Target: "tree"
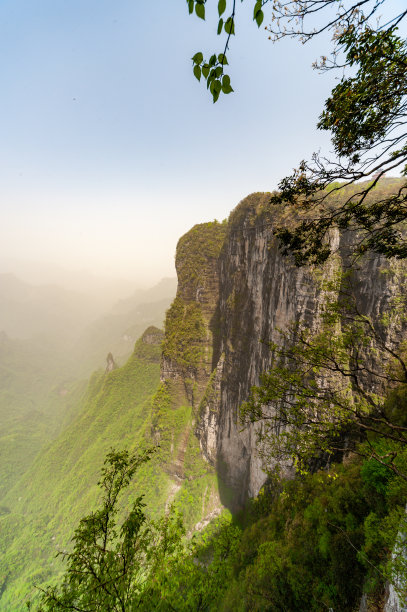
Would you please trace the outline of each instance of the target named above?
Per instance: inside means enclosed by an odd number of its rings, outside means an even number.
[[[405,412],[407,381],[407,364],[401,331],[405,329],[406,296],[404,291],[394,299],[392,312],[384,314],[380,321],[375,322],[359,310],[352,289],[351,277],[345,280],[339,277],[325,285],[326,299],[318,332],[312,332],[303,324],[295,324],[281,334],[281,342],[269,345],[274,354],[272,368],[261,376],[260,385],[252,388],[250,399],[241,408],[243,422],[263,421],[264,425],[259,434],[263,453],[268,460],[293,462],[300,472],[328,462],[330,458],[351,451],[376,460],[407,482],[407,472],[404,463],[407,452],[407,423],[405,415],[395,414],[394,403],[388,401],[389,393],[395,389],[403,399]]]
[[[404,183],[391,196],[371,197],[380,180],[386,172],[401,170],[405,176],[407,172],[406,116],[407,72],[407,43],[398,33],[398,27],[407,15],[407,10],[396,10],[387,18],[380,21],[379,10],[385,5],[392,11],[391,3],[386,0],[254,0],[253,18],[260,27],[268,15],[270,22],[265,28],[273,42],[285,37],[298,38],[303,44],[324,32],[331,32],[333,47],[331,53],[324,56],[313,66],[321,71],[340,70],[342,77],[327,99],[317,127],[331,132],[335,156],[332,160],[315,152],[310,162],[302,161],[292,175],[283,179],[271,201],[276,204],[293,206],[300,216],[294,228],[276,227],[275,232],[280,239],[285,253],[291,253],[298,265],[324,262],[332,252],[328,233],[333,226],[355,231],[355,255],[370,249],[389,256],[407,258],[405,227],[407,208],[407,187]],[[193,70],[198,81],[203,77],[216,103],[221,93],[231,93],[230,76],[225,73],[231,37],[235,34],[235,24],[238,5],[236,1],[219,0],[217,33],[227,36],[221,53],[212,55],[207,61],[200,51],[193,56]],[[204,19],[207,0],[187,0],[189,11]],[[338,201],[337,195],[348,186],[372,177],[371,182]]]
[[[164,562],[180,550],[183,530],[180,520],[175,516],[167,516],[157,522],[149,521],[145,513],[142,496],[137,497],[126,517],[119,526],[118,521],[120,496],[129,485],[137,469],[151,457],[152,450],[131,454],[127,451],[118,452],[113,450],[106,456],[99,485],[103,492],[101,508],[81,519],[73,537],[73,551],[68,553],[61,553],[67,561],[67,569],[60,585],[43,590],[39,611],[73,610],[83,612],[108,611],[123,612],[136,609],[149,610],[148,594],[154,575],[162,566]]]

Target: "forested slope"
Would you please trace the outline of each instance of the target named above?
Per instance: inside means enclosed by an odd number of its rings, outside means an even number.
[[[125,503],[130,503],[134,496],[144,493],[149,514],[157,517],[163,514],[167,504],[173,503],[184,513],[186,525],[192,528],[217,505],[215,474],[200,457],[199,448],[190,426],[191,412],[187,405],[170,406],[171,388],[159,385],[162,332],[150,327],[136,344],[133,354],[124,366],[108,372],[98,371],[91,378],[79,404],[73,408],[72,420],[51,445],[40,453],[31,467],[4,499],[4,513],[1,518],[1,558],[0,563],[1,589],[0,610],[22,610],[25,601],[38,595],[34,585],[40,586],[47,582],[55,580],[62,566],[60,559],[54,559],[58,551],[68,548],[75,527],[81,517],[97,504],[98,497],[97,482],[103,460],[110,448],[133,450],[157,446],[157,430],[161,431],[159,448],[152,460],[142,468],[128,493]]]

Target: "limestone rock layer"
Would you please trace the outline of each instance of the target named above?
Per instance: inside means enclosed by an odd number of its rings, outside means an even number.
[[[267,478],[257,448],[257,430],[263,426],[259,423],[243,428],[239,420],[239,407],[248,397],[251,386],[258,384],[260,375],[270,367],[271,355],[268,343],[280,340],[279,332],[294,322],[302,322],[312,329],[318,329],[322,301],[321,279],[328,279],[339,270],[349,266],[349,235],[331,234],[335,252],[323,268],[295,267],[288,257],[282,255],[273,233],[275,214],[269,205],[269,194],[253,194],[241,202],[232,213],[227,224],[215,222],[196,226],[179,240],[176,257],[178,284],[177,296],[167,315],[161,372],[162,380],[173,381],[192,406],[195,423],[194,427],[204,458],[217,469],[222,502],[233,509],[240,508],[247,498],[256,495]],[[388,261],[378,255],[368,254],[354,267],[353,283],[358,309],[376,321],[388,310],[401,281],[400,263]]]

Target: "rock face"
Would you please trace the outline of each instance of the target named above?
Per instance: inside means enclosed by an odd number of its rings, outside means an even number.
[[[164,338],[164,334],[163,331],[154,326],[149,326],[142,335],[141,338],[142,343],[149,345],[160,346]]]
[[[113,356],[111,352],[109,352],[106,359],[106,366],[105,373],[108,373],[112,371],[117,368],[117,366],[114,360]]]
[[[167,315],[162,364],[162,379],[175,381],[186,395],[194,410],[196,424],[195,429],[203,455],[216,469],[223,486],[220,492],[224,504],[237,510],[248,497],[256,495],[266,478],[261,459],[256,450],[257,433],[262,423],[243,428],[238,419],[239,407],[248,397],[252,385],[259,384],[259,375],[270,367],[271,357],[267,342],[280,340],[279,331],[293,322],[303,322],[312,329],[317,329],[322,305],[321,278],[329,279],[337,270],[348,265],[349,236],[331,235],[336,247],[336,255],[318,272],[310,267],[297,268],[281,254],[273,234],[273,213],[268,206],[269,194],[253,194],[241,202],[231,215],[228,225],[215,223],[196,226],[179,241],[176,258],[178,281],[177,296]],[[378,256],[368,255],[355,270],[353,281],[358,308],[377,321],[390,307],[391,301],[401,281],[389,262]]]

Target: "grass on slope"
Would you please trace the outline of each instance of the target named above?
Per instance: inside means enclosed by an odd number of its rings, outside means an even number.
[[[4,592],[0,600],[0,610],[19,610],[21,596],[26,594],[33,582],[38,584],[52,576],[59,561],[53,559],[57,550],[65,548],[79,519],[94,506],[97,498],[97,479],[104,457],[112,445],[118,448],[136,448],[143,435],[143,426],[149,414],[148,401],[159,381],[159,363],[140,360],[134,353],[125,366],[106,375],[100,371],[92,376],[82,402],[82,408],[72,422],[48,448],[40,453],[31,468],[17,484],[3,502],[11,511],[1,518],[0,593],[3,585]]]
[[[9,339],[4,333],[0,335],[0,420],[1,424],[0,439],[0,506],[5,495],[28,468],[43,445],[51,440],[57,434],[64,414],[69,412],[69,406],[78,399],[78,387],[67,380],[68,375],[65,366],[64,357],[42,339],[20,340]]]
[[[93,375],[82,398],[80,407],[71,407],[71,421],[55,441],[39,454],[32,467],[21,479],[4,500],[11,512],[0,517],[0,610],[22,610],[27,599],[36,597],[38,593],[34,585],[40,586],[56,580],[63,567],[60,558],[54,558],[57,551],[69,548],[71,537],[79,519],[97,507],[98,489],[96,485],[104,457],[110,448],[135,450],[159,442],[160,446],[154,458],[142,467],[128,490],[124,510],[137,495],[144,494],[148,512],[153,516],[161,516],[171,502],[184,514],[187,528],[191,529],[217,505],[217,486],[216,475],[200,456],[198,443],[194,435],[191,408],[177,403],[171,395],[171,388],[159,386],[159,346],[147,350],[139,340],[134,352],[124,366],[109,373],[98,372]],[[180,476],[174,476],[179,468]]]

